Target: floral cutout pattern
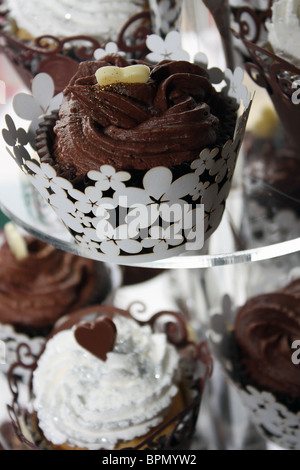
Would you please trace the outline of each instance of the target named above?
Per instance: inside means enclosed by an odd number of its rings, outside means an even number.
[[[263,436],[284,449],[295,450],[300,450],[300,412],[292,412],[283,403],[279,402],[273,394],[265,390],[260,390],[251,384],[245,384],[245,377],[241,378],[235,370],[235,366],[232,359],[232,340],[231,336],[238,306],[234,302],[230,295],[224,294],[221,300],[220,312],[216,310],[211,312],[208,334],[211,347],[215,357],[220,363],[229,379],[235,388],[243,404],[249,413],[249,417]],[[289,276],[294,276],[292,271]]]
[[[167,59],[172,60],[189,60],[189,54],[181,48],[181,38],[180,34],[176,31],[172,31],[167,34],[165,39],[157,35],[153,34],[148,36],[146,42],[147,47],[151,52],[147,54],[146,59],[154,63]]]
[[[96,171],[89,171],[87,186],[80,191],[69,181],[59,176],[48,163],[41,163],[34,149],[34,130],[45,111],[53,109],[54,105],[59,106],[61,96],[53,97],[53,80],[44,73],[36,76],[31,95],[16,96],[14,102],[14,111],[17,116],[21,116],[29,121],[29,129],[21,128],[17,129],[13,116],[6,115],[6,127],[2,132],[8,152],[27,176],[33,185],[73,235],[74,241],[89,251],[91,256],[97,253],[97,258],[118,262],[125,256],[127,262],[135,262],[141,256],[148,261],[177,255],[192,247],[197,227],[195,221],[199,206],[204,206],[203,242],[215,231],[221,221],[230,187],[236,161],[245,129],[250,107],[246,108],[237,124],[235,136],[220,149],[205,149],[190,165],[183,168],[181,176],[175,175],[171,168],[159,167],[153,168],[145,173],[138,188],[131,181],[131,173],[126,171],[116,171],[111,165],[103,165]],[[171,31],[164,40],[153,35],[148,37],[150,46],[152,41],[172,45],[176,57],[183,58],[181,54],[179,33]],[[215,74],[219,81],[222,72]],[[160,49],[156,44],[156,54]],[[28,108],[24,111],[23,106]]]
[[[251,418],[258,428],[275,443],[285,449],[294,450],[300,450],[300,412],[296,413],[293,413],[288,410],[286,406],[276,401],[275,397],[271,393],[264,391],[261,392],[249,385],[246,390],[240,389],[238,391],[242,401],[246,407],[251,413]]]
[[[45,73],[40,73],[33,78],[32,85],[32,94],[22,93],[17,94],[13,100],[13,106],[17,115],[22,118],[31,122],[28,131],[29,135],[35,135],[37,129],[41,121],[54,110],[59,108],[62,98],[62,92],[54,96],[55,90],[55,85],[51,76]]]
[[[30,347],[31,350],[34,357],[37,357],[40,353],[45,340],[43,337],[38,336],[31,338],[24,334],[18,332],[10,325],[0,324],[0,340],[4,346],[5,353],[3,359],[1,356],[0,367],[0,373],[7,374],[11,366],[16,363],[17,359],[17,350],[18,346],[23,345]],[[20,376],[22,380],[29,377],[31,371],[28,371],[24,368],[22,372],[18,371]],[[24,357],[24,361],[26,361],[26,354]]]

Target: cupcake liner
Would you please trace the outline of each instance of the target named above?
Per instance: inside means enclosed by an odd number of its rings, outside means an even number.
[[[119,171],[110,165],[103,165],[99,169],[88,174],[85,181],[71,181],[69,175],[60,174],[50,163],[51,155],[47,154],[49,132],[44,132],[53,127],[56,117],[55,112],[43,120],[38,133],[37,145],[40,155],[44,153],[42,163],[36,151],[34,140],[38,119],[34,119],[28,129],[16,127],[16,115],[6,115],[7,129],[3,129],[3,137],[7,144],[7,151],[20,167],[48,204],[52,207],[74,238],[74,242],[87,249],[91,256],[101,260],[120,263],[125,261],[127,264],[142,261],[152,261],[178,255],[187,251],[199,251],[204,243],[217,228],[222,218],[237,159],[243,138],[251,105],[251,98],[246,88],[242,83],[243,73],[240,68],[233,72],[228,69],[222,73],[226,84],[223,89],[239,106],[242,102],[241,115],[237,121],[233,139],[228,141],[220,148],[204,149],[194,161],[171,168],[159,166],[146,171]],[[36,77],[35,95],[29,99],[23,95],[17,95],[14,100],[16,114],[26,116],[29,103],[40,101],[39,96],[51,96],[49,76],[41,74]],[[221,70],[217,78],[219,84]]]
[[[273,320],[278,317],[278,311],[292,308],[287,297],[279,297],[285,292],[296,293],[295,286],[299,284],[299,269],[289,271],[287,259],[284,268],[278,269],[276,260],[247,268],[239,267],[231,267],[230,272],[222,273],[222,277],[227,276],[230,281],[226,287],[221,287],[217,299],[213,300],[210,295],[209,304],[208,333],[210,346],[214,357],[220,364],[225,375],[238,394],[251,420],[261,435],[267,440],[285,449],[300,449],[300,403],[299,396],[295,396],[295,388],[292,397],[282,388],[282,384],[288,383],[287,376],[281,380],[281,384],[271,385],[269,370],[273,370],[277,381],[277,375],[281,370],[284,374],[295,365],[293,374],[299,373],[296,368],[299,357],[299,350],[291,344],[289,353],[283,350],[283,341],[276,343],[276,338],[288,336],[289,326],[289,321],[287,317],[282,317],[280,326],[276,330]],[[272,319],[263,321],[263,312],[260,313],[260,327],[254,327],[252,322],[252,331],[255,331],[255,343],[252,347],[257,351],[266,352],[262,367],[263,353],[260,359],[256,358],[253,372],[245,354],[238,343],[236,337],[236,317],[241,308],[247,303],[249,309],[260,299],[264,309],[269,305],[277,308],[276,312],[272,311]],[[212,281],[215,287],[220,285],[220,278],[212,273],[212,277],[206,279],[209,286]],[[258,384],[253,373],[257,374],[260,370],[260,379],[269,380],[269,385]],[[261,333],[264,325],[266,330],[270,329],[273,334],[264,339]],[[249,336],[250,325],[247,334],[243,332],[243,337]],[[297,317],[295,313],[295,323]],[[286,343],[291,340],[286,339]]]
[[[45,341],[45,337],[40,336],[30,337],[27,335],[16,331],[14,327],[10,325],[0,324],[0,373],[7,374],[11,366],[16,363],[17,359],[17,350],[20,344],[28,347],[31,351],[32,357],[37,357]],[[24,381],[28,380],[28,371],[25,367],[18,373],[20,379]]]
[[[267,37],[267,32],[265,26],[265,21],[271,17],[271,7],[273,3],[273,0],[261,0],[251,2],[236,0],[229,0],[231,19],[231,25],[233,30],[238,30],[240,36],[256,44],[261,46],[266,43]],[[249,57],[247,49],[243,45],[241,41],[234,38],[234,47],[239,51],[242,56],[243,61],[247,60]]]
[[[185,409],[151,433],[135,447],[126,449],[141,450],[164,450],[187,449],[194,432],[201,402],[204,386],[212,371],[212,363],[206,342],[197,344],[190,342],[187,338],[187,332],[180,315],[170,312],[159,312],[146,322],[140,322],[144,324],[150,324],[154,330],[165,331],[168,337],[169,342],[178,345],[184,366],[184,387],[187,403]],[[32,372],[36,366],[36,358],[29,363],[30,352],[28,348],[25,352],[27,359],[24,365],[21,347],[17,350],[18,360],[11,368],[8,374],[9,385],[12,393],[12,403],[8,405],[9,414],[13,428],[20,441],[31,450],[51,450],[48,444],[40,434],[34,423],[30,401],[32,399],[31,380],[27,382],[27,404],[26,409],[20,400],[19,389],[16,373],[20,368],[25,367]],[[115,314],[130,315],[129,312],[125,312],[114,307],[104,306],[101,311],[106,308],[106,314],[113,317]],[[66,316],[65,321],[61,320],[57,325],[56,331],[70,327],[69,320],[73,323],[71,316]],[[78,319],[87,314],[85,309],[74,313]],[[94,315],[90,313],[88,318],[92,319]],[[24,390],[22,390],[23,397],[24,401]]]
[[[244,47],[247,53],[247,59],[245,67],[249,75],[257,85],[266,89],[277,113],[290,143],[299,155],[300,141],[298,126],[300,115],[299,84],[300,68],[287,59],[286,60],[274,53],[267,44],[267,38],[265,35],[265,42],[260,39],[260,32],[266,29],[265,25],[267,20],[271,18],[272,12],[271,8],[273,3],[271,0],[268,9],[263,11],[258,15],[252,7],[243,8],[238,8],[235,10],[237,25],[237,30],[233,31],[234,36]],[[244,19],[242,14],[245,9],[251,19],[255,18],[254,26],[254,32],[249,37],[250,22]]]

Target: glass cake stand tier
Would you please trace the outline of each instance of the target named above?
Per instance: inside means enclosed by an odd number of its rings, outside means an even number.
[[[297,227],[293,226],[290,230],[278,231],[274,235],[274,222],[264,221],[264,214],[248,220],[247,202],[245,199],[241,185],[234,184],[228,199],[224,215],[221,224],[200,252],[187,251],[183,254],[175,257],[148,262],[143,261],[134,263],[122,259],[119,264],[126,265],[134,265],[142,267],[171,269],[182,268],[205,268],[233,264],[254,262],[279,257],[300,251],[300,230],[298,238]],[[96,255],[76,242],[54,212],[51,207],[47,205],[30,182],[1,145],[0,158],[0,208],[4,214],[27,232],[48,243],[58,248],[87,258],[91,258],[101,261],[108,261],[100,254]],[[268,238],[256,240],[245,238],[245,233],[251,232],[251,223],[256,224],[259,217],[261,218],[261,226],[271,224],[273,232],[271,235],[272,243]],[[239,168],[235,178],[239,180]],[[283,225],[287,224],[283,220]]]

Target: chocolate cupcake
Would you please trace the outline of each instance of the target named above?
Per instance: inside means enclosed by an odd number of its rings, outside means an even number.
[[[249,416],[265,438],[286,449],[299,449],[300,435],[300,370],[299,361],[300,317],[300,279],[295,279],[282,289],[250,298],[238,311],[235,319],[234,328],[227,338],[227,372],[237,387],[243,403],[249,411]]]
[[[147,6],[147,0],[116,0],[112,1],[102,0],[81,2],[77,0],[71,2],[64,0],[52,0],[50,3],[46,1],[34,0],[29,2],[25,0],[5,0],[4,6],[8,9],[8,18],[12,25],[12,29],[18,37],[22,39],[33,40],[36,38],[50,34],[58,38],[63,38],[82,35],[85,36],[90,36],[102,42],[111,41],[116,39],[121,29],[130,18],[136,14],[144,10]]]
[[[199,409],[202,390],[209,367],[208,355],[204,354],[206,364],[203,378],[195,377],[201,348],[188,340],[184,323],[181,317],[171,312],[157,314],[146,324],[139,323],[130,316],[128,312],[108,306],[94,306],[68,315],[65,319],[61,319],[50,336],[37,361],[33,363],[32,392],[32,414],[29,410],[25,420],[27,427],[26,435],[19,435],[32,449],[87,450],[120,450],[126,448],[159,450],[181,448],[186,445],[193,432]],[[63,397],[65,391],[69,397],[66,401]],[[86,372],[93,370],[92,374]]]
[[[114,211],[110,229],[126,228],[131,232],[124,217],[124,209],[133,214],[137,207],[145,209],[136,232],[127,234],[131,244],[121,243],[126,249],[117,252],[122,256],[131,254],[148,255],[148,260],[183,252],[186,248],[191,229],[197,224],[182,215],[164,217],[161,205],[170,209],[178,204],[191,215],[197,213],[200,204],[204,204],[202,244],[218,226],[223,213],[245,124],[245,116],[236,135],[237,117],[237,101],[223,93],[216,91],[210,81],[207,71],[195,64],[185,61],[163,61],[156,65],[128,61],[121,57],[111,55],[100,61],[88,61],[80,64],[77,72],[66,88],[58,115],[52,115],[42,123],[36,139],[37,151],[42,165],[50,165],[58,175],[73,185],[72,197],[89,196],[94,217],[107,202]],[[169,235],[170,250],[162,252],[163,245],[148,238],[153,224],[157,231],[168,233],[181,223],[184,227],[178,237]],[[120,75],[116,79],[113,74],[108,81],[100,76],[108,71]],[[83,237],[70,228],[77,241],[83,242]],[[99,243],[100,253],[105,250],[105,244]],[[126,73],[134,70],[132,77],[126,79]],[[101,231],[98,224],[98,239]],[[92,223],[96,228],[97,219]],[[119,228],[115,226],[117,220]]]
[[[238,311],[235,326],[235,336],[241,352],[240,360],[249,376],[260,389],[269,391],[278,396],[285,397],[284,403],[293,409],[293,400],[295,400],[295,405],[300,411],[300,369],[293,361],[293,345],[300,337],[300,279],[294,281],[280,291],[272,293],[262,294],[248,300],[244,306]]]
[[[89,304],[103,300],[109,291],[109,272],[104,264],[80,257],[57,249],[28,234],[24,239],[26,244],[26,253],[19,259],[12,250],[9,242],[5,241],[0,249],[0,324],[13,326],[19,332],[25,333],[30,336],[43,335],[51,329],[58,318],[72,310]]]
[[[164,60],[155,65],[135,60],[127,60],[123,56],[111,54],[100,60],[82,62],[64,92],[59,110],[44,118],[34,142],[31,133],[22,142],[22,151],[13,144],[15,138],[13,118],[5,117],[8,128],[2,131],[11,157],[17,152],[15,160],[33,184],[67,227],[78,244],[94,258],[128,265],[143,260],[147,262],[178,255],[188,251],[199,252],[208,238],[217,228],[222,218],[230,188],[251,105],[251,96],[242,82],[242,74],[226,70],[223,74],[222,90],[217,90],[207,70],[197,64],[183,60]],[[18,100],[18,113],[25,102],[20,96]],[[47,88],[46,81],[39,86]],[[244,112],[237,113],[240,105]]]

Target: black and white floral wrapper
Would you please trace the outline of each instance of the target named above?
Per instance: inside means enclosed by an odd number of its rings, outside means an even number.
[[[236,319],[239,311],[251,302],[259,308],[263,300],[272,309],[273,294],[280,296],[284,289],[293,283],[299,283],[300,274],[299,267],[292,267],[288,268],[295,255],[281,256],[286,259],[283,264],[277,259],[264,261],[255,263],[216,267],[211,270],[207,270],[204,276],[204,289],[207,300],[207,311],[206,324],[210,347],[215,359],[220,365],[225,377],[237,392],[239,397],[247,412],[250,420],[255,426],[266,442],[271,442],[283,449],[294,450],[300,450],[300,409],[299,398],[289,397],[287,393],[276,391],[270,387],[259,385],[250,374],[244,363],[245,355],[236,339]],[[290,325],[288,319],[280,316],[281,320],[280,328],[273,323],[268,321],[261,316],[260,321],[260,328],[269,329],[274,335],[260,335],[259,327],[250,331],[256,331],[256,348],[263,361],[264,366],[269,361],[268,367],[276,373],[280,361],[291,359],[290,366],[295,369],[294,374],[300,374],[299,365],[292,365],[299,354],[291,342],[289,355],[281,359],[283,353],[280,344],[281,339],[288,338]],[[289,310],[284,303],[274,307],[273,317],[277,319],[280,311]],[[260,360],[256,359],[257,369],[261,369]],[[298,326],[298,334],[300,321],[296,319],[294,324]]]
[[[5,116],[6,126],[2,131],[7,151],[71,233],[76,243],[88,250],[90,256],[103,261],[132,263],[158,260],[186,253],[199,252],[205,242],[217,228],[223,216],[226,200],[230,191],[234,170],[243,138],[251,105],[251,95],[243,83],[243,71],[239,68],[233,71],[227,69],[223,72],[216,68],[212,68],[208,70],[212,83],[223,88],[227,95],[234,99],[241,110],[237,123],[233,139],[226,142],[222,148],[203,149],[198,158],[181,168],[179,176],[172,168],[156,167],[144,173],[138,188],[134,183],[132,175],[127,171],[117,171],[110,165],[102,165],[98,171],[90,172],[88,185],[82,192],[74,188],[71,182],[57,175],[53,167],[46,163],[41,163],[35,149],[35,133],[41,121],[59,107],[61,94],[55,96],[55,88],[50,76],[46,74],[38,74],[33,81],[31,94],[22,93],[15,96],[13,104],[15,114]],[[150,51],[148,58],[149,62],[158,62],[167,56],[172,60],[188,60],[189,54],[181,48],[180,34],[172,30],[164,40],[159,36],[151,34],[148,38],[147,44]],[[129,219],[137,216],[137,211],[141,206],[148,209],[138,216],[138,228],[132,229]],[[201,54],[197,54],[194,59],[204,67],[208,61]],[[19,117],[28,121],[28,127],[17,127],[16,122]],[[178,211],[162,211],[165,206],[183,209]],[[201,230],[201,236],[196,236]]]

